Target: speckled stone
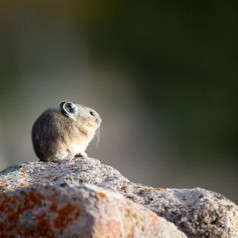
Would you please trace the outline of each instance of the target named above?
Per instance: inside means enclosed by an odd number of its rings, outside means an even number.
[[[62,161],[57,163],[47,162],[26,162],[19,166],[10,167],[0,173],[0,190],[7,191],[18,188],[30,186],[34,184],[50,184],[56,186],[62,183],[72,184],[72,183],[80,185],[82,182],[99,186],[119,193],[137,203],[145,206],[153,211],[160,216],[173,223],[189,237],[193,238],[197,237],[238,238],[238,206],[223,196],[217,193],[199,188],[187,189],[172,189],[154,188],[131,182],[123,176],[115,169],[107,165],[102,164],[99,160],[91,158],[81,159],[78,158],[71,161]]]
[[[164,238],[162,237],[181,238],[186,238],[187,236],[177,229],[173,224],[158,216],[153,212],[141,205],[137,204],[117,193],[105,190],[94,185],[83,184],[79,185],[73,183],[70,185],[64,183],[56,185],[33,185],[11,191],[6,191],[0,194],[0,208],[1,212],[0,221],[0,236],[3,237],[61,237],[100,238],[107,237],[118,238],[125,237],[138,238],[145,237],[149,238],[153,237]]]

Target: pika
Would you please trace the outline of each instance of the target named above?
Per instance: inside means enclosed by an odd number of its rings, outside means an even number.
[[[93,138],[97,130],[100,126],[102,121],[99,115],[95,110],[85,106],[67,101],[62,101],[57,108],[50,108],[43,112],[36,120],[33,125],[31,134],[32,138],[33,147],[36,154],[40,160],[45,162],[58,160],[71,159],[75,157],[87,157],[85,151],[88,145]]]

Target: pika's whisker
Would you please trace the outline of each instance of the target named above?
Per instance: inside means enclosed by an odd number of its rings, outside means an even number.
[[[99,127],[96,131],[96,148],[99,148],[100,141],[101,127]]]

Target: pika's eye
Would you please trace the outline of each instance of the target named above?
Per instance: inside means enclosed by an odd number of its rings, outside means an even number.
[[[91,109],[90,111],[90,115],[94,116],[95,115],[93,111]]]

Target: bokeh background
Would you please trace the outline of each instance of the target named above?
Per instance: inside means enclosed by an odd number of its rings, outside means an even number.
[[[101,115],[103,120],[100,146],[97,149],[95,141],[91,143],[87,151],[90,156],[98,158],[103,162],[117,168],[123,175],[136,182],[158,187],[176,187],[180,188],[201,187],[219,192],[238,203],[238,151],[237,147],[238,129],[237,91],[238,87],[238,43],[238,4],[231,1],[156,1],[92,0],[88,1],[34,0],[21,1],[0,1],[0,59],[1,63],[0,82],[0,168],[30,160],[37,160],[32,148],[30,135],[32,124],[42,111],[51,106],[57,106],[60,101],[67,99],[95,108]]]

